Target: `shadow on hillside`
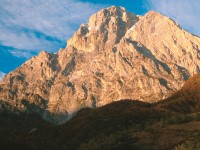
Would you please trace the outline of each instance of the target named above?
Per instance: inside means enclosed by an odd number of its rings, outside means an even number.
[[[198,75],[188,81],[182,89],[167,99],[156,103],[149,103],[133,100],[125,100],[117,101],[96,109],[88,108],[81,109],[73,118],[62,124],[52,124],[49,121],[57,122],[53,119],[61,118],[61,120],[65,120],[68,113],[53,114],[43,110],[37,105],[24,100],[23,99],[23,104],[26,109],[22,112],[15,108],[11,108],[8,103],[1,102],[0,125],[0,145],[4,145],[4,149],[13,149],[13,147],[31,149],[44,149],[75,150],[73,149],[88,150],[92,149],[103,150],[138,149],[138,150],[161,149],[179,149],[183,147],[187,149],[200,149],[200,112],[200,98],[199,92],[200,86],[199,75]],[[43,120],[42,116],[48,120],[48,121]]]

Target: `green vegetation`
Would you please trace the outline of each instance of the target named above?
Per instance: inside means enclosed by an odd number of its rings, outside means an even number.
[[[163,107],[163,104],[151,104],[137,101],[127,100],[115,102],[97,109],[86,108],[79,111],[74,118],[64,124],[56,126],[44,121],[38,116],[30,113],[28,114],[11,114],[5,113],[0,115],[0,144],[3,145],[5,150],[8,146],[17,145],[17,147],[26,147],[26,149],[58,149],[77,150],[75,149],[84,150],[119,150],[124,149],[128,150],[137,149],[137,150],[170,149],[196,148],[200,142],[200,127],[199,114],[198,112],[188,113],[184,113],[174,112]],[[193,141],[188,143],[187,141]],[[12,143],[10,144],[4,144],[6,143]]]

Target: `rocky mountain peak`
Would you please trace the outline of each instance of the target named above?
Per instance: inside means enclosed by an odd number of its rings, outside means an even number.
[[[132,29],[127,36],[127,38],[131,39],[132,41],[136,41],[140,43],[150,50],[153,55],[163,62],[168,63],[175,64],[181,68],[186,68],[188,69],[184,69],[183,73],[186,79],[191,75],[199,72],[199,69],[198,64],[200,56],[199,49],[200,41],[199,37],[197,37],[189,33],[180,27],[178,23],[168,17],[162,15],[153,11],[150,11],[150,12],[140,19],[140,20]]]
[[[200,38],[193,35],[182,29],[176,22],[169,18],[158,13],[151,11],[144,16],[138,16],[128,12],[125,8],[113,6],[102,10],[91,16],[88,24],[82,24],[78,30],[68,41],[68,46],[64,49],[60,49],[58,53],[52,54],[43,51],[36,57],[34,57],[12,72],[5,76],[3,80],[0,84],[0,100],[4,102],[8,102],[11,106],[21,111],[30,110],[30,107],[24,104],[31,104],[33,110],[45,114],[48,112],[55,114],[67,115],[69,117],[82,108],[87,107],[95,108],[122,99],[135,99],[150,102],[154,102],[166,98],[182,87],[186,80],[192,75],[200,72]]]
[[[80,50],[83,50],[89,52],[96,50],[101,50],[108,49],[114,46],[114,44],[117,44],[125,34],[127,30],[128,30],[139,20],[137,16],[133,14],[128,12],[125,8],[113,6],[108,8],[100,10],[100,11],[90,17],[89,22],[88,24],[82,24],[78,30],[71,39],[68,40],[68,45],[72,46]]]

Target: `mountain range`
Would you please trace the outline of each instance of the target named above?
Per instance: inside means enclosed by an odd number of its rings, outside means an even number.
[[[63,122],[69,119],[78,111],[85,107],[96,108],[103,106],[112,102],[124,99],[133,99],[153,103],[165,99],[181,88],[184,84],[191,76],[200,72],[200,38],[191,34],[180,27],[176,22],[169,18],[156,12],[151,11],[143,16],[139,16],[128,12],[125,8],[113,6],[108,8],[103,9],[91,16],[88,23],[81,26],[67,42],[66,48],[60,50],[54,54],[43,51],[37,56],[32,57],[18,68],[6,75],[0,83],[0,99],[2,108],[14,111],[27,112],[36,112],[47,120],[53,120],[53,122]]]

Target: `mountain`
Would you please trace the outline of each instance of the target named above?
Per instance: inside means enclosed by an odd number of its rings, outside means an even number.
[[[200,88],[190,88],[200,86],[200,75],[197,75],[189,79],[181,90],[178,91],[168,99],[154,103],[149,103],[131,100],[121,100],[95,109],[87,108],[82,109],[69,121],[61,125],[57,125],[49,123],[44,120],[39,116],[35,114],[29,114],[19,113],[15,114],[7,112],[0,113],[0,144],[2,149],[31,149],[66,150],[64,149],[71,150],[77,149],[84,150],[118,150],[125,149],[130,150],[134,149],[141,150],[153,150],[157,149],[161,150],[174,149],[182,150],[183,149],[189,149],[196,150],[200,149],[200,141],[199,137],[200,133],[200,115],[199,113],[200,109],[199,104],[200,100],[193,97],[199,97]]]
[[[96,108],[121,99],[135,99],[147,102],[155,102],[164,99],[182,87],[186,80],[192,75],[200,72],[200,38],[189,33],[181,28],[176,22],[169,18],[158,13],[151,11],[143,16],[139,16],[128,12],[125,8],[112,6],[108,8],[101,10],[90,17],[88,24],[82,24],[78,30],[67,42],[67,48],[58,50],[58,53],[52,54],[43,51],[37,56],[32,58],[15,70],[6,75],[0,85],[0,99],[2,103],[13,110],[26,111],[35,111],[46,118],[49,118],[48,114],[54,114],[50,118],[54,117],[61,121],[68,118],[79,110],[86,107]],[[61,119],[58,119],[60,115]]]

